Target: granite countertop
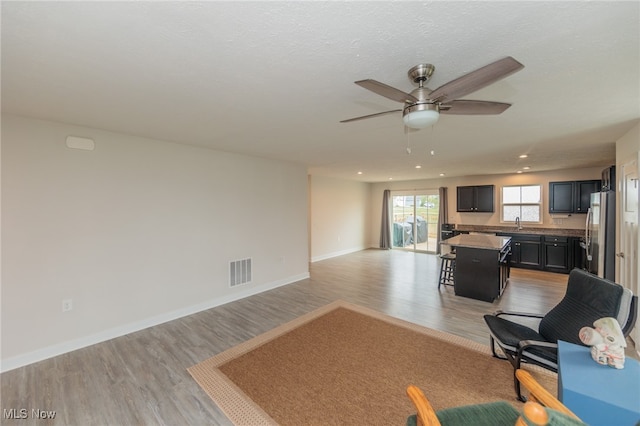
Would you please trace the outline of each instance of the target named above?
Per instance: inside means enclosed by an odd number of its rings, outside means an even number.
[[[503,237],[488,235],[476,235],[462,234],[441,242],[441,244],[456,247],[462,247],[483,249],[496,250],[501,250],[510,243],[511,237]]]
[[[495,226],[473,225],[465,225],[461,224],[456,226],[455,230],[462,231],[476,232],[522,234],[545,235],[563,236],[572,237],[582,237],[586,234],[584,229],[573,229],[553,228],[531,227],[527,226],[520,230],[513,226]]]

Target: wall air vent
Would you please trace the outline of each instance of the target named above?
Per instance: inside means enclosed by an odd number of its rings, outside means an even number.
[[[252,258],[243,259],[230,262],[229,279],[230,287],[241,285],[250,282],[252,278]]]

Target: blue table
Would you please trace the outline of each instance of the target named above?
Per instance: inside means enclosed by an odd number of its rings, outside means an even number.
[[[611,367],[598,364],[591,358],[590,348],[558,340],[558,398],[582,420],[592,426],[610,426],[614,424],[621,426],[635,426],[640,420],[640,364],[637,360],[626,357],[624,369],[618,370]]]

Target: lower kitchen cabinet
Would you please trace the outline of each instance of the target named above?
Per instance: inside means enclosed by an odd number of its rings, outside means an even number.
[[[568,237],[548,236],[544,236],[543,239],[544,240],[543,247],[544,270],[554,272],[567,273],[570,271],[572,264],[572,257],[573,251],[569,249],[569,241]]]
[[[530,235],[512,234],[511,246],[512,250],[511,266],[516,267],[539,269],[542,267],[542,253],[541,236],[537,235]]]
[[[582,257],[577,256],[580,254],[579,239],[574,237],[507,233],[499,233],[498,235],[511,237],[511,267],[543,270],[551,272],[568,273],[575,267],[581,267],[580,263]]]
[[[456,247],[455,288],[455,295],[471,298],[488,302],[492,302],[502,294],[507,284],[509,273],[509,263],[504,261],[508,257],[510,250],[509,243],[499,250],[486,248],[479,248],[460,246]]]

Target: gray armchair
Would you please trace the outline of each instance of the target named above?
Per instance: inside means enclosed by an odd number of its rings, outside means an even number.
[[[515,377],[515,371],[524,363],[530,363],[557,372],[557,341],[561,340],[580,345],[579,330],[586,326],[592,327],[595,320],[604,317],[613,317],[617,319],[626,338],[634,326],[637,316],[638,297],[629,290],[613,282],[579,269],[575,269],[570,272],[565,296],[552,310],[545,314],[536,314],[498,311],[491,315],[485,315],[484,319],[489,329],[492,352],[495,357],[510,361],[514,369],[514,383],[516,394],[519,400],[526,401],[521,394],[519,382]],[[518,317],[541,318],[537,331],[514,321]],[[497,345],[505,356],[499,355],[496,351]]]

